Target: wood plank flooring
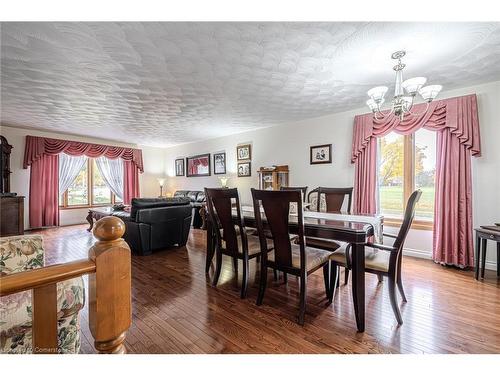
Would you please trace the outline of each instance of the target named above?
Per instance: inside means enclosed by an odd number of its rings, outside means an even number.
[[[263,306],[256,306],[258,273],[255,266],[255,260],[251,262],[249,297],[245,300],[239,299],[239,283],[241,279],[241,263],[238,281],[230,259],[225,257],[219,285],[215,288],[211,286],[212,268],[208,276],[204,272],[205,250],[205,232],[193,229],[186,248],[164,250],[147,257],[132,256],[133,324],[127,335],[126,346],[129,353],[500,353],[500,281],[493,272],[487,271],[485,281],[475,282],[472,272],[443,267],[427,260],[405,257],[403,264],[403,277],[408,303],[401,305],[404,324],[398,328],[390,305],[386,283],[378,283],[375,275],[366,275],[366,332],[357,334],[354,318],[350,285],[342,285],[337,293],[333,305],[326,306],[322,272],[318,272],[309,278],[306,321],[303,327],[295,323],[298,312],[298,283],[295,277],[289,277],[288,285],[273,281],[271,271]],[[86,257],[88,249],[94,241],[85,224],[33,232],[43,234],[47,265]],[[81,313],[82,353],[94,353],[93,340],[88,327],[87,305]]]

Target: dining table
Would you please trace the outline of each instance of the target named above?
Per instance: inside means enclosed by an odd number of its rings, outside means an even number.
[[[351,253],[352,293],[355,317],[358,332],[364,332],[365,328],[365,244],[372,235],[377,242],[382,236],[383,216],[370,214],[329,213],[304,210],[304,235],[308,237],[314,237],[351,243]],[[207,234],[206,249],[207,253],[206,264],[206,272],[208,272],[215,252],[215,235],[212,220],[207,220]],[[241,214],[246,227],[256,228],[256,222],[252,206],[242,206]],[[296,213],[290,213],[289,222],[289,232],[293,234],[298,233],[298,217]],[[237,211],[233,208],[233,218],[237,223]],[[264,227],[266,227],[265,215],[262,216]]]

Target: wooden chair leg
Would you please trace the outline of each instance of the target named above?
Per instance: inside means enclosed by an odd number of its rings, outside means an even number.
[[[344,282],[347,286],[348,283],[349,277],[349,270],[346,266],[345,271],[345,278]]]
[[[285,271],[283,274],[284,284],[286,285],[288,281],[287,275],[288,275]]]
[[[259,286],[259,290],[257,299],[256,303],[257,305],[261,305],[262,304],[265,292],[267,280],[267,266],[264,261],[261,261],[261,270]]]
[[[403,325],[403,322],[397,301],[396,288],[396,280],[393,276],[389,276],[389,293],[391,305],[397,321],[399,325]]]
[[[278,275],[279,277],[278,272],[276,269],[273,269],[274,281],[278,281]]]
[[[220,276],[222,264],[222,253],[221,251],[217,246],[216,251],[216,266],[213,283],[212,285],[214,286],[218,285],[217,284]]]
[[[397,285],[398,289],[403,301],[406,302],[407,302],[407,298],[406,298],[402,282],[401,273],[399,273],[397,279]]]
[[[306,296],[307,284],[307,276],[303,274],[300,278],[300,306],[299,313],[298,322],[300,325],[304,325],[306,308],[306,302],[307,294]]]
[[[238,272],[238,259],[235,255],[233,258],[233,264],[234,270],[237,275]]]
[[[324,283],[326,295],[327,298],[329,298],[330,294],[330,290],[331,276],[330,278],[331,270],[331,265],[329,260],[323,267]]]
[[[331,261],[330,272],[331,272],[330,277],[329,297],[328,297],[330,305],[333,301],[333,297],[334,299],[335,292],[338,286],[340,270],[339,266],[332,262]]]
[[[383,282],[383,276],[379,274],[377,274],[378,282]]]
[[[247,294],[248,286],[248,277],[249,261],[248,257],[244,257],[243,262],[242,260],[243,266],[242,264],[243,269],[242,282],[241,295],[241,299],[242,299],[246,298]]]

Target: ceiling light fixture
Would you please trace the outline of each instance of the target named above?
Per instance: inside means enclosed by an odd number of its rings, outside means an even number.
[[[393,114],[403,120],[405,115],[415,113],[411,112],[413,107],[415,96],[419,93],[422,98],[426,103],[426,108],[422,113],[427,112],[429,105],[437,96],[442,89],[442,85],[434,85],[424,86],[427,80],[425,77],[417,77],[408,79],[403,82],[403,70],[406,65],[400,60],[406,55],[406,51],[398,51],[393,53],[391,57],[399,62],[392,68],[396,73],[395,91],[392,101],[392,106],[389,112],[384,113],[381,108],[385,100],[384,97],[388,90],[387,86],[380,86],[370,89],[367,93],[370,98],[366,103],[373,113],[375,118],[379,120]]]

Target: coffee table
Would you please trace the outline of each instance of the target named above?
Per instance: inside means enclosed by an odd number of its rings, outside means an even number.
[[[94,220],[96,221],[104,217],[112,215],[113,211],[112,207],[96,207],[94,208],[90,208],[87,216],[86,219],[89,223],[90,227],[86,230],[90,232],[92,229],[94,224]]]

